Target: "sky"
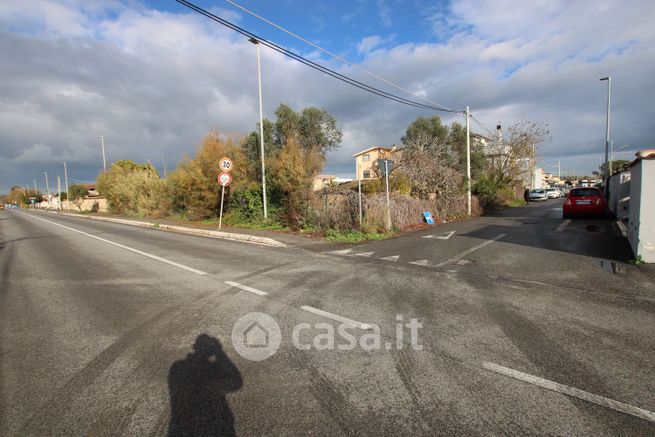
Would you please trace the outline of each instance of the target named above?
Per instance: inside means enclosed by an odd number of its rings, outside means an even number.
[[[648,1],[612,0],[530,0],[349,0],[233,0],[240,5],[410,91],[408,95],[289,36],[223,0],[196,0],[196,4],[262,37],[366,83],[409,98],[426,98],[459,111],[468,106],[480,124],[472,123],[473,131],[485,135],[499,123],[505,128],[523,120],[548,124],[552,138],[537,148],[542,166],[555,172],[560,161],[562,172],[590,173],[598,167],[604,153],[607,84],[598,78],[612,75],[611,138],[618,151],[615,159],[632,159],[636,150],[654,147],[655,121],[655,10]],[[107,160],[129,159],[171,169],[186,155],[193,155],[203,135],[212,129],[234,139],[256,129],[259,115],[256,48],[244,37],[171,0],[32,0],[0,4],[0,193],[15,185],[45,188],[44,170],[53,189],[66,161],[71,182],[94,181],[103,164],[99,136],[104,135]],[[413,108],[383,99],[333,79],[262,46],[261,52],[264,114],[269,120],[282,102],[297,110],[314,105],[334,114],[344,135],[340,148],[330,153],[323,173],[347,177],[354,176],[353,153],[374,145],[398,145],[407,125],[417,117],[439,115],[445,123],[464,120],[462,115]]]

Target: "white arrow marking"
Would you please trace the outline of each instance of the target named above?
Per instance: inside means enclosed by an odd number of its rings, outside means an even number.
[[[396,256],[392,256],[380,258],[382,260],[391,261],[393,262],[398,261],[399,257],[399,255],[394,255]]]
[[[345,250],[340,250],[328,252],[327,253],[337,254],[341,254],[344,255],[349,253],[353,250],[351,249],[343,249]]]
[[[367,257],[371,257],[372,256],[374,252],[367,252],[363,253],[355,254],[355,256]]]
[[[451,236],[455,234],[456,231],[450,231],[441,234],[424,236],[421,238],[431,239],[435,239],[448,240]]]
[[[412,264],[422,266],[427,266],[428,264],[428,263],[427,259],[421,259],[423,260],[412,261],[414,262],[409,262],[409,264]]]

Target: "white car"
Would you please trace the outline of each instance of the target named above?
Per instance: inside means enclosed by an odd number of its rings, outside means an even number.
[[[529,191],[529,201],[546,201],[548,198],[546,191],[543,189],[534,189]]]
[[[548,199],[560,198],[560,192],[558,188],[546,188],[545,191]]]

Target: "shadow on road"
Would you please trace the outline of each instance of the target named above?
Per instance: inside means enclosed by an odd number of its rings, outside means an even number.
[[[168,380],[171,409],[171,415],[168,436],[235,436],[234,418],[226,398],[227,393],[239,390],[242,385],[242,377],[237,367],[224,352],[219,340],[206,334],[201,334],[197,338],[193,347],[193,352],[187,355],[185,359],[176,361],[170,368]]]

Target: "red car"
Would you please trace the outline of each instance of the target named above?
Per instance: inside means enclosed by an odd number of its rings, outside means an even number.
[[[570,190],[570,191],[563,206],[563,218],[569,218],[576,215],[605,216],[606,212],[606,202],[600,189],[596,188],[575,188]]]

